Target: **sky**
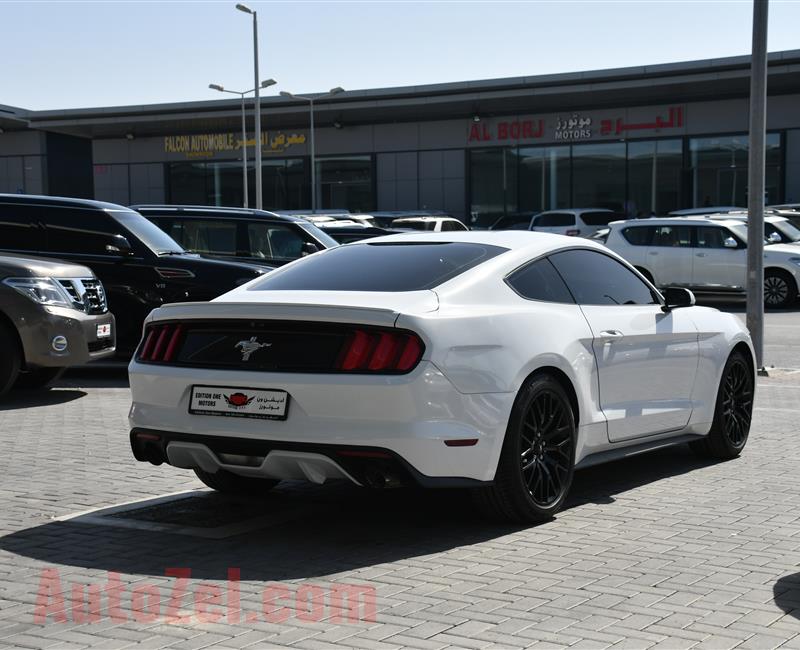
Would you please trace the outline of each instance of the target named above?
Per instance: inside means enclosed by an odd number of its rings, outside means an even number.
[[[752,1],[670,0],[497,1],[269,1],[244,1],[258,12],[261,78],[279,81],[265,94],[322,92],[337,85],[352,90],[612,68],[749,54],[751,43]],[[92,2],[0,0],[0,104],[40,110],[221,99],[227,97],[208,89],[209,82],[242,91],[253,87],[252,17],[235,9],[236,0],[207,2],[187,1]],[[769,51],[800,49],[800,0],[770,0]]]

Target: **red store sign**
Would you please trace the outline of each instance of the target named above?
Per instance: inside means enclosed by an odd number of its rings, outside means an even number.
[[[593,128],[593,117],[580,117],[576,112],[571,118],[563,119],[559,116],[552,134],[553,140],[570,141],[592,139],[595,135],[623,137],[638,131],[660,131],[684,127],[684,108],[680,106],[669,106],[664,114],[660,112],[653,115],[652,119],[638,122],[627,122],[623,116],[600,119],[600,129]],[[543,138],[545,134],[545,118],[532,118],[492,122],[475,122],[470,125],[468,143],[481,142],[496,142],[535,139]]]

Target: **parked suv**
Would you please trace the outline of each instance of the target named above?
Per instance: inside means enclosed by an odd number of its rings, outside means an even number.
[[[609,222],[621,218],[620,214],[604,208],[588,208],[584,209],[568,209],[554,210],[542,212],[532,218],[530,225],[530,231],[545,232],[570,236],[590,237],[599,229],[607,226]]]
[[[204,256],[267,266],[273,268],[315,252],[336,246],[337,242],[312,223],[298,216],[282,215],[267,211],[253,209],[218,207],[149,205],[131,206],[178,242],[187,250]]]
[[[696,217],[676,217],[612,222],[605,244],[632,264],[649,280],[660,287],[676,286],[689,288],[699,294],[743,296],[746,288],[747,224],[739,220]],[[800,247],[793,244],[767,244],[764,249],[764,295],[767,306],[782,307],[792,304],[798,297],[798,275],[800,271]]]
[[[89,268],[65,262],[0,253],[0,396],[14,385],[23,388],[39,388],[56,379],[66,367],[110,356],[115,352],[115,320],[108,310],[103,286]]]
[[[189,254],[174,240],[138,213],[119,205],[80,199],[8,194],[0,194],[0,251],[64,259],[91,268],[104,285],[110,310],[117,318],[117,352],[130,357],[140,339],[143,320],[151,310],[165,303],[210,300],[263,273],[264,269],[257,266],[210,260]]]
[[[394,219],[391,223],[391,229],[436,232],[466,231],[470,229],[461,221],[453,217],[443,216],[417,216]]]

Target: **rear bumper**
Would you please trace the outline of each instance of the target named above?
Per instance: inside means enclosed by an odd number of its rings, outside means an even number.
[[[162,461],[180,465],[177,456],[171,459],[168,449],[171,442],[204,444],[212,453],[266,457],[272,450],[317,453],[334,458],[343,469],[348,464],[337,451],[350,449],[385,452],[407,468],[416,483],[430,486],[433,479],[445,479],[444,484],[452,484],[455,479],[484,482],[493,480],[515,394],[511,393],[460,394],[434,365],[424,361],[411,373],[397,376],[320,375],[204,370],[133,363],[130,367],[130,382],[133,400],[129,420],[132,432],[154,432],[165,440]],[[291,397],[286,421],[189,414],[188,410],[192,384],[287,391]],[[229,451],[250,446],[258,454]],[[448,446],[463,440],[476,441],[468,446]],[[203,450],[196,450],[195,459],[206,454]],[[221,467],[242,474],[240,468]],[[147,460],[143,451],[136,458]]]

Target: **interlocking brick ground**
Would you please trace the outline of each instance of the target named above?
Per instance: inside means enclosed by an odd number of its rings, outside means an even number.
[[[741,459],[725,463],[700,462],[685,448],[679,447],[579,472],[568,507],[555,520],[530,528],[501,527],[476,520],[463,493],[403,491],[372,493],[345,486],[311,489],[288,484],[267,497],[276,507],[292,509],[294,519],[222,541],[53,520],[68,513],[202,487],[188,472],[136,463],[130,456],[125,418],[130,399],[122,374],[76,375],[48,393],[14,394],[0,409],[0,647],[61,648],[198,648],[293,647],[313,650],[331,648],[627,648],[800,648],[800,377],[779,373],[760,381],[751,438]],[[129,598],[134,587],[156,586],[160,614],[165,612],[177,580],[164,575],[168,567],[191,567],[190,595],[202,581],[225,588],[229,567],[240,567],[239,602],[243,615],[212,622],[134,621]],[[375,621],[335,623],[328,607],[321,620],[303,620],[293,611],[285,622],[269,622],[261,612],[264,587],[287,587],[293,595],[302,585],[322,587],[326,599],[335,584],[370,585],[378,595]],[[125,589],[121,607],[126,620],[114,620],[104,598],[99,623],[55,622],[52,613],[43,625],[33,621],[43,568],[56,568],[70,602],[70,584],[105,585],[111,572],[118,572]],[[800,315],[780,314],[780,335],[767,340],[775,360],[800,329]],[[181,613],[191,609],[191,599],[183,598]]]

